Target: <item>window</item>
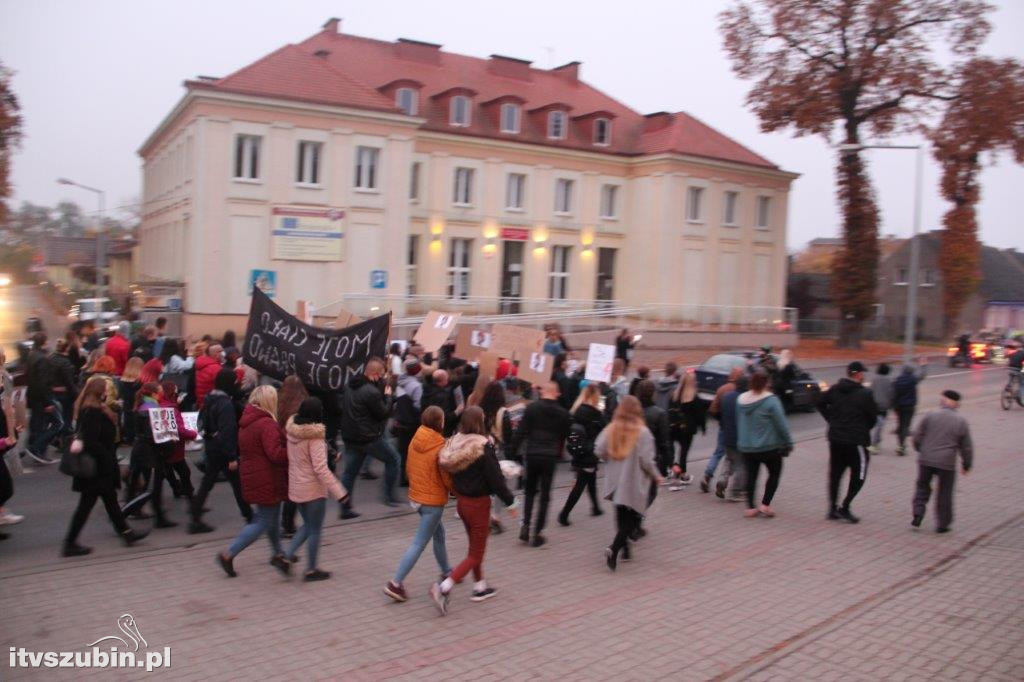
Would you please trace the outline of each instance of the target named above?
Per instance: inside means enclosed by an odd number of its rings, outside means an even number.
[[[564,139],[566,132],[566,114],[562,111],[551,111],[548,116],[548,130],[547,137],[553,139]]]
[[[500,126],[501,132],[508,133],[520,133],[519,114],[519,106],[512,103],[505,103],[501,105],[500,116]]]
[[[450,105],[450,124],[453,126],[470,126],[470,104],[468,96],[458,95],[451,98]]]
[[[357,189],[372,190],[378,189],[377,181],[380,149],[372,147],[358,146],[356,150],[355,186]]]
[[[554,211],[557,213],[570,213],[572,208],[572,199],[573,181],[559,178],[556,182],[555,200]]]
[[[599,118],[595,120],[594,133],[594,144],[601,145],[610,145],[611,129],[611,120],[604,118]]]
[[[551,265],[549,295],[549,299],[553,301],[567,299],[568,289],[569,266],[570,260],[569,256],[571,247],[567,246],[553,246],[551,250]]]
[[[726,225],[732,226],[736,225],[736,212],[739,194],[737,191],[726,191],[724,195],[724,208],[723,223]]]
[[[415,201],[419,199],[419,194],[420,172],[421,165],[419,162],[415,162],[411,165],[410,174],[410,182],[409,199]]]
[[[511,173],[507,175],[506,198],[506,209],[522,210],[524,204],[526,175],[518,173]]]
[[[238,179],[246,179],[255,180],[259,179],[259,161],[261,137],[253,135],[241,135],[236,135],[235,142],[234,177]]]
[[[615,218],[617,214],[616,211],[616,203],[618,187],[616,185],[604,184],[601,189],[600,217],[605,218]]]
[[[897,275],[895,285],[906,286],[907,284],[908,272],[907,268],[899,268],[897,271]]]
[[[407,246],[407,263],[406,267],[407,277],[407,295],[412,296],[417,293],[417,271],[418,259],[419,239],[419,235],[409,235]]]
[[[470,168],[457,167],[455,170],[453,200],[453,203],[457,205],[470,205],[472,202],[472,185],[474,170]]]
[[[758,196],[757,201],[756,219],[755,226],[759,229],[768,229],[770,226],[770,215],[771,201],[770,197],[764,196]]]
[[[320,184],[320,161],[322,145],[318,142],[304,141],[300,141],[298,145],[298,152],[296,182],[304,184],[311,184],[315,185]]]
[[[473,239],[453,238],[450,242],[449,264],[448,271],[448,299],[467,299],[470,291],[470,261]]]
[[[702,201],[704,192],[704,188],[698,187],[689,187],[687,193],[686,219],[691,222],[701,222],[703,213]]]
[[[418,105],[418,95],[417,91],[411,88],[399,88],[396,92],[396,105],[406,114],[412,116],[417,115]]]
[[[921,282],[921,286],[931,287],[935,285],[934,271],[930,269],[925,269],[922,271]]]

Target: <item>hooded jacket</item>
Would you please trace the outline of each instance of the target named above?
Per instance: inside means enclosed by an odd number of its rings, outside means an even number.
[[[456,407],[452,384],[440,387],[429,381],[423,388],[421,399],[421,407],[424,411],[428,406],[438,406],[445,414],[445,437],[453,434],[458,424],[458,418],[455,413]]]
[[[722,432],[723,443],[724,447],[734,450],[738,450],[738,413],[737,409],[740,392],[735,388],[722,395],[719,404],[720,427]]]
[[[828,439],[833,442],[866,446],[870,444],[870,432],[877,420],[878,409],[871,391],[850,378],[843,377],[825,392],[819,400],[817,408],[828,423]]]
[[[402,373],[398,378],[394,401],[395,407],[395,425],[413,432],[419,427],[422,410],[423,387],[417,376]]]
[[[746,453],[756,453],[792,449],[793,443],[782,405],[778,397],[768,391],[758,394],[748,391],[740,395],[737,401],[737,444],[740,451]]]
[[[680,380],[678,375],[660,377],[655,383],[654,404],[663,410],[667,410],[672,397],[678,386]]]
[[[573,425],[581,425],[585,433],[587,447],[580,457],[573,457],[572,466],[576,468],[597,468],[598,460],[594,450],[596,439],[607,423],[602,412],[592,405],[585,403],[581,403],[573,414]]]
[[[228,394],[220,390],[214,389],[206,397],[203,409],[204,439],[207,458],[219,458],[231,461],[238,458],[237,416],[233,402]]]
[[[105,342],[104,350],[105,354],[113,359],[115,364],[114,376],[120,376],[123,372],[131,350],[131,345],[128,339],[117,333]]]
[[[893,383],[893,405],[898,408],[916,407],[917,401],[917,384],[926,376],[926,367],[922,366],[916,371],[912,365],[904,365],[900,374]]]
[[[327,466],[327,448],[325,440],[325,425],[320,423],[296,424],[293,417],[286,423],[287,453],[288,468],[287,479],[288,499],[296,503],[303,503],[326,497],[328,494],[336,499],[341,500],[347,497],[347,493],[341,484]]]
[[[889,410],[892,406],[893,398],[893,383],[888,375],[876,375],[872,381],[870,389],[874,398],[876,405],[879,414],[883,414]]]
[[[214,389],[216,377],[221,368],[221,365],[218,359],[205,355],[196,359],[194,364],[195,374],[195,394],[197,409],[201,409],[204,403],[206,396]]]
[[[467,497],[483,497],[496,494],[505,505],[511,505],[514,499],[507,486],[494,451],[494,447],[487,437],[481,435],[457,433],[449,439],[439,454],[439,465],[451,474],[454,489],[459,495]]]
[[[26,362],[27,385],[26,400],[29,409],[41,409],[51,406],[53,399],[52,389],[55,379],[55,368],[50,358],[43,350],[33,349],[28,355]]]
[[[519,452],[519,443],[525,443],[525,456],[548,457],[556,460],[560,455],[562,448],[571,427],[571,417],[568,411],[555,400],[541,399],[527,405],[519,428],[514,437],[512,452]]]
[[[365,375],[360,374],[350,378],[342,399],[341,433],[345,443],[356,445],[368,444],[382,437],[388,416],[388,408],[386,400],[377,386],[369,381]]]
[[[420,426],[409,444],[406,467],[409,484],[408,496],[410,501],[429,506],[443,506],[447,503],[452,483],[450,475],[439,467],[438,461],[440,452],[445,444],[442,434],[425,426]]]
[[[284,432],[270,414],[250,404],[246,405],[239,423],[238,442],[240,457],[240,479],[244,499],[251,504],[270,506],[288,499],[288,459]]]

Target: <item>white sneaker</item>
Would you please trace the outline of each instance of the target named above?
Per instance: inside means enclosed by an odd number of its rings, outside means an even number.
[[[877,454],[879,451],[879,447],[876,445],[871,445],[866,448],[869,453],[872,454]]]
[[[683,485],[688,485],[693,482],[694,478],[692,474],[686,473],[679,478],[679,482]]]
[[[679,482],[671,484],[668,488],[670,492],[675,492],[685,490],[685,486]]]
[[[0,513],[0,525],[13,525],[21,522],[25,519],[24,515],[20,515],[14,514],[8,511]]]
[[[39,463],[44,465],[53,464],[58,462],[58,460],[54,459],[53,460],[37,455],[30,450],[26,448],[23,454],[26,454],[34,460]]]

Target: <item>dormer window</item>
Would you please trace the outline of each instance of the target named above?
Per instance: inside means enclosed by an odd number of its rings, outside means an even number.
[[[611,134],[611,121],[606,118],[597,118],[594,123],[594,144],[606,146],[610,144]]]
[[[418,95],[417,91],[411,88],[407,88],[403,87],[396,90],[396,106],[400,109],[407,115],[413,116],[417,114],[418,108]]]
[[[456,95],[451,98],[450,103],[450,125],[454,126],[467,127],[470,125],[470,101],[468,97],[464,95]]]
[[[566,135],[566,113],[563,111],[551,111],[548,115],[547,137],[551,139],[564,139]]]
[[[512,103],[505,103],[501,105],[500,116],[500,128],[502,133],[520,133],[520,109],[519,105]]]

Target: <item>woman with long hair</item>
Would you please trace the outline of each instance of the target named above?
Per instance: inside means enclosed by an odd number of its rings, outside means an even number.
[[[278,392],[271,386],[263,385],[253,390],[239,423],[240,478],[244,497],[254,508],[253,518],[243,529],[227,550],[218,554],[217,561],[230,577],[236,576],[232,561],[241,552],[266,532],[271,545],[271,564],[286,576],[290,571],[290,563],[285,560],[279,534],[280,503],[288,497],[288,457],[284,430],[277,424]]]
[[[794,448],[781,400],[768,389],[769,377],[763,370],[757,370],[750,379],[749,390],[739,396],[737,402],[737,417],[738,449],[743,455],[747,475],[746,484],[747,510],[744,515],[751,518],[757,516],[774,517],[775,513],[770,506],[781,477],[782,459]],[[755,507],[754,498],[759,470],[762,463],[769,472],[760,505]]]
[[[607,566],[614,571],[621,551],[624,561],[631,558],[629,539],[639,526],[647,506],[650,483],[661,483],[661,478],[655,465],[655,439],[647,428],[643,408],[635,396],[626,396],[617,406],[611,422],[599,435],[595,447],[596,454],[605,464],[605,498],[612,501],[616,509],[616,534],[611,545],[606,550]]]
[[[309,397],[308,392],[301,380],[297,375],[286,376],[278,393],[277,422],[283,430],[289,421],[297,412],[302,402]],[[298,506],[288,498],[283,503],[281,518],[281,536],[287,538],[293,537],[296,531],[295,520]]]
[[[685,372],[676,391],[670,400],[668,414],[672,441],[679,444],[678,462],[672,465],[672,473],[681,485],[689,485],[693,480],[693,476],[687,472],[688,455],[694,438],[698,430],[706,434],[706,414],[709,404],[697,396],[697,381],[695,372]]]
[[[168,408],[173,410],[179,438],[172,445],[166,463],[166,477],[175,497],[182,497],[191,498],[194,492],[191,480],[191,472],[185,456],[185,442],[195,440],[198,436],[197,432],[186,428],[178,402],[178,392],[177,385],[172,381],[163,381],[161,387],[163,396],[159,403],[161,407]]]
[[[493,439],[497,453],[503,452],[504,446],[504,437],[503,428],[504,416],[507,410],[507,397],[503,385],[498,381],[491,381],[482,389],[478,406],[483,410],[485,427],[489,437]],[[492,509],[490,523],[490,529],[493,534],[501,534],[504,530],[497,506],[497,501],[492,499]]]
[[[570,412],[574,416],[567,447],[572,458],[571,466],[576,473],[575,483],[558,517],[559,525],[570,526],[569,515],[585,490],[589,493],[592,507],[591,516],[603,515],[597,496],[596,476],[598,464],[595,448],[596,439],[607,423],[600,409],[601,387],[595,382],[587,385],[581,392]]]
[[[136,394],[142,384],[140,377],[144,363],[141,357],[133,356],[127,360],[118,385],[119,395],[123,408],[121,423],[121,438],[123,443],[130,445],[134,444],[136,423],[131,415],[136,401]]]
[[[0,346],[0,525],[11,525],[24,521],[24,516],[11,513],[4,506],[13,495],[13,477],[4,460],[4,454],[17,444],[16,418],[13,397],[14,386],[13,379],[6,369],[6,355]],[[0,532],[0,540],[6,539],[8,535]]]
[[[73,515],[64,542],[62,554],[66,557],[88,554],[92,549],[78,545],[77,539],[93,507],[98,499],[102,500],[108,517],[127,546],[147,536],[147,531],[135,531],[126,522],[118,504],[116,491],[120,485],[120,475],[116,455],[116,414],[105,404],[106,384],[102,377],[92,377],[79,395],[74,408],[74,413],[83,447],[80,454],[94,458],[96,465],[95,477],[89,478],[73,478],[72,490],[80,494],[79,503]]]
[[[129,418],[134,421],[136,437],[131,452],[125,502],[129,503],[139,491],[145,489],[152,480],[152,492],[150,503],[156,517],[155,528],[170,528],[178,525],[166,517],[162,502],[163,484],[166,477],[166,465],[174,446],[173,442],[156,443],[153,433],[149,411],[161,407],[160,403],[164,398],[161,386],[156,382],[149,382],[142,385],[136,393],[136,400]],[[131,515],[135,518],[148,518],[141,510],[137,510]]]
[[[429,593],[442,616],[447,613],[450,590],[472,570],[475,581],[471,600],[479,602],[496,595],[496,589],[489,586],[484,579],[482,567],[490,525],[491,496],[496,495],[509,507],[515,501],[507,486],[495,453],[493,441],[488,437],[482,410],[476,406],[469,406],[461,414],[458,432],[445,445],[439,455],[439,465],[450,474],[457,499],[457,511],[466,529],[469,540],[468,556],[442,581],[431,586]]]

